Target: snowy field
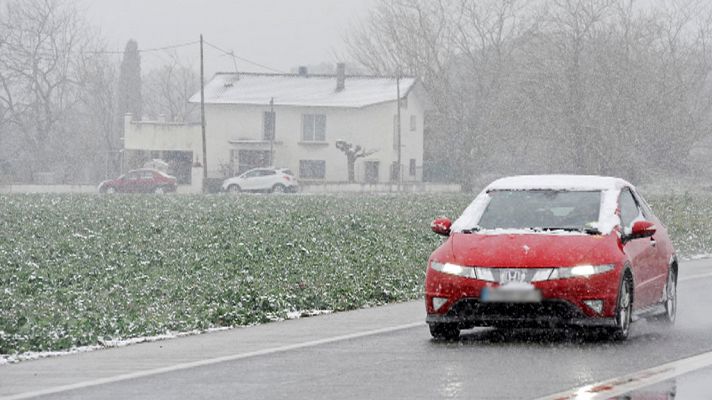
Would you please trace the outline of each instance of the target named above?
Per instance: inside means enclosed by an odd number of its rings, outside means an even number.
[[[474,196],[462,194],[430,195],[192,196],[0,195],[0,202],[0,350],[0,362],[19,358],[13,354],[28,352],[52,352],[80,348],[92,348],[173,336],[178,332],[195,332],[247,325],[331,311],[340,311],[417,298],[422,294],[425,260],[441,240],[429,230],[430,221],[437,215],[457,216]],[[712,233],[709,228],[712,211],[712,194],[647,196],[660,218],[665,221],[682,257],[691,258],[712,254]]]

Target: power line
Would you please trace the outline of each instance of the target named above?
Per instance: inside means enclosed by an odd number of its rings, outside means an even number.
[[[59,51],[55,52],[41,50],[33,53],[37,55],[47,57],[53,57],[59,55],[74,55],[97,54],[103,54],[120,55],[125,53],[125,51],[97,50],[80,50],[63,52]],[[142,53],[149,53],[169,50],[191,46],[199,44],[199,41],[190,42],[177,44],[160,47],[144,49],[138,49],[137,52]]]
[[[160,47],[144,49],[138,49],[137,52],[142,53],[155,52],[169,50],[191,46],[199,44],[199,41],[188,42]],[[125,51],[105,51],[85,51],[80,53],[87,54],[123,54]]]
[[[233,58],[250,64],[270,71],[278,73],[286,73],[286,72],[255,62],[235,55],[233,51],[227,51],[215,45],[210,43],[211,42],[204,41],[205,44],[220,52]]]

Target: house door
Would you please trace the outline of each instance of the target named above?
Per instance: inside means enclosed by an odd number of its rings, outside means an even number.
[[[249,170],[254,168],[258,168],[269,167],[269,151],[255,150],[239,150],[238,155],[238,159],[239,165],[238,170],[238,174],[241,174]]]
[[[365,161],[365,179],[366,183],[379,183],[379,161]]]

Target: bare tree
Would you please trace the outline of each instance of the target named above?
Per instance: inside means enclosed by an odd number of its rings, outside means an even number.
[[[33,172],[57,170],[57,166],[68,166],[76,155],[63,151],[70,147],[75,133],[72,118],[78,103],[83,84],[79,77],[78,61],[81,55],[94,52],[98,47],[89,32],[87,26],[71,3],[57,0],[8,1],[0,14],[0,98],[0,103],[6,111],[6,124],[15,135],[7,140],[15,156],[15,162],[23,165],[20,170],[27,171],[30,178]]]
[[[356,145],[342,140],[337,140],[335,146],[346,155],[347,159],[348,178],[348,182],[351,183],[355,182],[355,163],[358,159],[363,158],[376,153],[376,150],[368,150],[363,149],[360,145]]]
[[[170,121],[179,122],[194,121],[199,118],[197,106],[188,102],[189,98],[198,91],[200,82],[198,74],[190,67],[181,61],[176,54],[172,54],[166,64],[159,68],[151,71],[144,76],[144,107],[148,115],[156,118],[163,115]]]
[[[527,2],[521,0],[494,1],[446,0],[433,1],[419,0],[382,0],[368,18],[367,22],[357,26],[346,38],[347,45],[354,59],[378,74],[392,74],[399,70],[419,77],[430,96],[435,109],[428,119],[431,123],[431,131],[426,140],[432,141],[426,147],[426,157],[440,164],[434,167],[456,171],[450,177],[467,184],[473,170],[482,168],[487,147],[482,144],[500,133],[489,130],[495,126],[487,123],[497,105],[504,101],[510,89],[508,75],[517,67],[513,58],[526,32],[534,31],[537,27],[528,15],[520,12]]]

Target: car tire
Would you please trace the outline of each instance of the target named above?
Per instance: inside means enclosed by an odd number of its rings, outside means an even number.
[[[280,184],[275,184],[272,188],[271,192],[274,193],[285,193],[286,191],[286,189],[284,185]]]
[[[665,287],[663,305],[665,309],[665,313],[655,316],[651,318],[654,322],[669,326],[673,326],[676,320],[677,312],[677,275],[673,266],[671,265],[668,271],[668,275]]]
[[[460,330],[457,323],[430,323],[429,327],[431,335],[434,339],[441,340],[454,341],[458,339],[460,334]]]
[[[103,193],[111,194],[115,194],[116,193],[116,189],[115,188],[110,186],[109,188],[103,189]]]
[[[239,185],[235,184],[232,184],[228,186],[227,191],[230,193],[237,194],[241,192],[241,189]]]
[[[164,194],[166,191],[164,187],[160,186],[157,187],[152,191],[156,194]]]
[[[632,320],[633,292],[633,286],[631,278],[627,274],[621,282],[616,308],[615,317],[616,326],[609,331],[609,338],[616,341],[624,341],[629,337],[630,331],[630,327]]]

